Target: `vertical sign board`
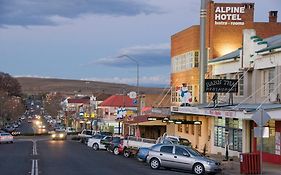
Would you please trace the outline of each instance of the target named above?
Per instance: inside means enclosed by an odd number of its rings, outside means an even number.
[[[263,140],[265,128],[268,128],[268,136],[269,134],[269,128],[267,127],[263,127],[271,118],[267,112],[265,112],[262,108],[260,111],[259,109],[256,113],[255,112],[251,118],[259,127],[255,127],[254,129],[256,133],[257,131],[255,130],[259,130],[257,134],[257,136],[261,138],[260,147],[261,148],[260,151],[260,161],[261,173],[262,175],[263,168],[262,164],[263,160],[262,156],[263,146]],[[257,128],[259,129],[256,129]]]
[[[263,138],[269,138],[269,127],[262,127],[262,131],[261,132],[261,127],[254,127],[254,137],[259,137],[257,138],[261,137],[261,134]]]
[[[277,155],[281,155],[281,138],[280,134],[281,136],[280,132],[276,132],[275,135],[275,154]]]
[[[263,110],[258,110],[251,118],[259,127],[263,127],[271,118],[268,113]]]

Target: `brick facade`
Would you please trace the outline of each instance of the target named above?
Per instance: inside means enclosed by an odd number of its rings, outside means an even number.
[[[269,12],[269,22],[254,22],[254,3],[215,3],[212,1],[208,3],[207,12],[207,21],[206,44],[209,51],[209,59],[216,58],[242,47],[242,33],[243,29],[255,29],[258,36],[264,38],[275,35],[281,33],[281,22],[277,22],[277,12],[273,11]],[[175,56],[191,51],[196,50],[200,50],[200,25],[194,25],[175,34],[171,36],[171,60]],[[239,8],[243,8],[243,13],[239,14],[241,18],[245,25],[231,25],[231,20],[223,20],[229,24],[227,25],[219,25],[215,24],[215,13],[218,7],[221,8],[229,8],[234,7]],[[191,84],[199,87],[199,68],[193,68],[188,70],[176,73],[171,73],[171,86],[174,87],[180,86],[183,83]],[[195,92],[196,95],[200,92]]]

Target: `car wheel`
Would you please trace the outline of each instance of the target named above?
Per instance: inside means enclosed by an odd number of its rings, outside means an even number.
[[[130,151],[127,149],[125,149],[123,155],[125,156],[123,157],[129,158],[130,156]]]
[[[99,147],[97,143],[96,142],[93,146],[93,148],[95,151],[99,149]]]
[[[205,170],[203,165],[199,163],[196,163],[193,167],[193,172],[198,175],[201,175],[205,173]]]
[[[154,158],[150,160],[150,167],[153,169],[159,169],[160,167],[160,161],[156,158]]]
[[[115,147],[113,151],[114,155],[118,155],[119,154],[119,150],[118,147]]]
[[[110,152],[110,150],[108,146],[104,147],[106,148],[106,151]]]

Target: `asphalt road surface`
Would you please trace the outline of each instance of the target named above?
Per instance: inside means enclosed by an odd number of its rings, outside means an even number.
[[[95,151],[91,148],[79,142],[70,140],[62,141],[54,141],[47,137],[28,137],[17,139],[16,137],[14,144],[0,144],[0,165],[1,175],[161,175],[186,175],[190,173],[186,172],[162,169],[158,170],[153,170],[145,163],[137,161],[135,158],[126,158],[120,155],[116,156],[111,153],[104,151]]]

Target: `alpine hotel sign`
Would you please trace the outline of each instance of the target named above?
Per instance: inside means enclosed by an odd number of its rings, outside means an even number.
[[[215,18],[215,25],[243,25],[245,24],[243,20],[242,15],[245,14],[245,7],[243,6],[219,6],[215,7],[214,20]]]
[[[225,93],[229,92],[233,93],[237,93],[238,91],[238,80],[236,79],[205,79],[205,92]]]

